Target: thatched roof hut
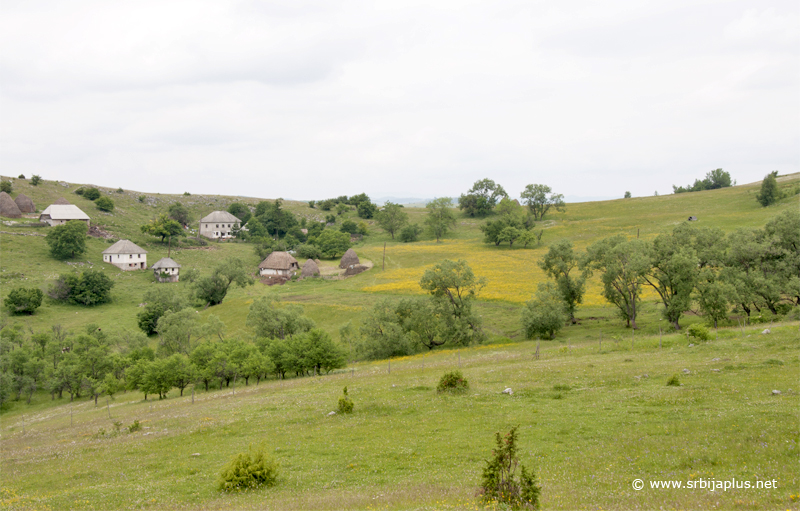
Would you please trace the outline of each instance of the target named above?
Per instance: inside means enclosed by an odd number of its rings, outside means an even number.
[[[290,276],[294,271],[299,269],[299,264],[297,260],[287,252],[279,251],[271,253],[259,266],[259,271],[260,275],[277,275]]]
[[[339,268],[344,269],[350,266],[359,264],[360,262],[358,257],[355,251],[351,248],[344,253],[340,263]]]
[[[0,192],[0,215],[10,218],[18,218],[22,216],[20,209],[15,202],[8,193],[4,192]]]
[[[60,198],[59,198],[52,204],[57,205],[68,205],[72,204],[62,197]]]
[[[34,213],[36,210],[34,204],[30,198],[23,194],[20,194],[16,197],[15,202],[19,208],[22,213]]]
[[[319,268],[316,262],[312,259],[308,259],[304,264],[302,269],[301,276],[304,277],[311,277],[316,276],[320,274]]]

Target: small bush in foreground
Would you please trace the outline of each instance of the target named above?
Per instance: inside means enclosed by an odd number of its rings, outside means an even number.
[[[41,306],[43,295],[42,291],[37,288],[28,288],[20,287],[12,290],[4,300],[4,304],[12,313],[32,315],[36,309]]]
[[[102,211],[109,212],[114,211],[114,204],[113,200],[107,197],[103,196],[98,198],[95,202],[96,208]]]
[[[492,453],[492,459],[486,461],[486,466],[483,471],[482,482],[477,495],[486,503],[498,503],[508,505],[512,509],[537,509],[539,504],[538,500],[541,489],[536,483],[536,478],[533,472],[528,472],[525,466],[520,465],[517,453],[517,427],[513,427],[503,438],[499,432],[495,433],[496,446]],[[515,473],[518,466],[522,466],[518,482],[515,477]]]
[[[129,433],[133,433],[134,432],[139,431],[143,428],[142,427],[139,420],[135,420],[132,424],[127,427]]]
[[[679,375],[675,374],[667,381],[666,385],[669,386],[680,386]]]
[[[455,393],[465,393],[469,388],[468,381],[465,379],[460,371],[454,371],[443,374],[437,386],[437,393],[442,393],[446,392]]]
[[[354,403],[348,396],[347,387],[344,387],[343,392],[343,396],[339,398],[338,405],[338,413],[345,414],[352,413],[354,407]]]
[[[278,474],[278,467],[276,462],[267,456],[263,447],[255,450],[251,446],[248,452],[238,454],[227,463],[220,474],[218,485],[219,491],[240,491],[276,485]]]
[[[687,337],[694,338],[698,340],[705,341],[711,340],[712,336],[706,327],[700,324],[691,324],[687,329],[686,333]]]

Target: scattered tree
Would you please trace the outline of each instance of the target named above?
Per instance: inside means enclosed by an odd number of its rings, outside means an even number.
[[[630,191],[626,191],[624,194],[624,198],[627,199],[632,197],[632,196]]]
[[[86,238],[88,230],[88,226],[85,222],[78,220],[70,220],[64,224],[55,226],[51,228],[46,236],[46,241],[49,246],[50,252],[53,257],[57,259],[67,259],[82,255],[86,249]]]
[[[189,210],[180,202],[175,202],[169,206],[168,211],[168,217],[184,226],[188,226],[191,222],[191,218]]]
[[[163,243],[167,237],[180,236],[184,236],[185,234],[183,227],[178,221],[172,219],[166,214],[162,214],[149,223],[141,226],[140,229],[142,233],[154,236],[160,236]]]
[[[91,188],[84,189],[81,195],[85,198],[89,200],[94,201],[101,197],[101,192],[95,187],[89,187]]]
[[[780,199],[780,191],[777,182],[777,171],[773,171],[765,177],[762,183],[760,191],[756,196],[757,201],[764,207],[770,206]]]
[[[343,254],[350,248],[350,234],[333,229],[325,229],[313,242],[320,250],[323,254],[325,258],[332,259]]]
[[[246,224],[252,215],[252,214],[249,208],[246,204],[236,202],[229,205],[227,211],[241,220],[242,225]]]
[[[422,233],[423,229],[417,224],[407,224],[400,232],[400,241],[405,242],[414,242],[419,240],[419,237]]]
[[[703,180],[696,179],[694,184],[684,187],[672,185],[674,194],[715,189],[731,186],[731,178],[729,173],[720,168],[708,172]]]
[[[114,211],[114,203],[112,199],[105,196],[103,196],[98,198],[95,202],[96,208],[102,211],[109,212]]]
[[[396,233],[400,231],[408,222],[408,215],[402,206],[391,202],[386,202],[380,212],[378,212],[376,218],[379,225],[387,232],[391,235],[392,239],[394,239]]]
[[[225,297],[229,288],[233,283],[243,288],[254,283],[254,279],[248,270],[247,266],[241,259],[235,258],[229,258],[218,266],[215,269],[211,276],[202,278],[195,281],[194,286],[195,296],[202,302],[212,306],[221,303]]]
[[[428,229],[435,238],[437,242],[451,230],[455,228],[456,224],[456,218],[452,208],[452,199],[448,198],[438,198],[428,203],[426,207],[428,210],[428,215],[425,220]]]
[[[471,217],[488,215],[492,212],[500,199],[509,197],[502,187],[490,179],[484,179],[475,182],[473,186],[467,193],[460,196],[458,201],[459,207],[463,212]]]
[[[554,284],[548,283],[539,283],[537,292],[533,298],[527,302],[522,314],[522,323],[526,338],[530,339],[535,337],[547,339],[554,339],[557,332],[561,330],[569,317],[562,295]]]
[[[538,264],[549,276],[555,280],[558,291],[565,305],[569,319],[575,322],[575,312],[577,305],[581,303],[585,287],[585,278],[581,276],[570,275],[578,266],[579,260],[573,249],[572,243],[568,240],[563,239],[550,246],[549,251]]]
[[[41,176],[39,175],[33,174],[35,175],[32,175],[30,182],[31,185],[36,186],[41,182]]]
[[[552,208],[564,212],[565,206],[562,194],[553,194],[549,186],[538,184],[529,184],[519,196],[523,199],[523,203],[527,205],[535,221],[542,220],[548,211]]]

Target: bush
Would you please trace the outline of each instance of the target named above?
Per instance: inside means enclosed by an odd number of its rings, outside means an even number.
[[[139,421],[140,420],[134,420],[134,421],[131,425],[127,427],[129,433],[133,433],[142,429],[142,427]]]
[[[182,194],[185,196],[192,196],[190,195],[192,194],[187,191],[186,191]]]
[[[26,178],[24,174],[21,174],[17,177],[20,179],[25,180]]]
[[[352,400],[348,397],[347,387],[344,387],[343,392],[343,396],[339,398],[338,405],[338,414],[348,414],[353,412],[354,404]]]
[[[535,473],[529,473],[524,465],[520,465],[516,445],[517,436],[516,431],[518,427],[514,427],[503,438],[498,431],[495,436],[496,443],[492,459],[486,461],[486,466],[483,471],[482,482],[477,495],[486,503],[498,503],[507,505],[512,509],[534,509],[538,507],[538,500],[541,489],[536,483]],[[517,466],[521,466],[521,473],[518,481],[514,478]]]
[[[4,180],[0,181],[0,191],[10,194],[12,193],[13,186],[11,182],[12,181],[10,181]]]
[[[409,224],[404,227],[400,232],[400,241],[405,242],[413,242],[418,241],[419,237],[422,233],[422,229],[419,225],[415,224]]]
[[[82,196],[87,199],[93,201],[101,197],[101,193],[96,187],[91,187],[82,191]]]
[[[340,232],[345,232],[349,234],[358,234],[359,230],[357,224],[353,221],[348,219],[344,221],[340,227]]]
[[[107,197],[99,197],[95,202],[97,208],[102,211],[109,212],[114,211],[114,204],[113,200]]]
[[[139,195],[137,198],[138,202],[143,203],[145,202],[146,198],[146,196],[144,195]]]
[[[120,194],[124,193],[124,192],[123,188],[119,187],[116,191],[116,193]]]
[[[322,259],[322,253],[319,248],[313,245],[309,244],[302,244],[296,247],[296,253],[299,259]]]
[[[686,335],[690,338],[694,338],[698,340],[705,341],[711,340],[712,336],[706,327],[700,324],[692,324],[687,328]]]
[[[248,453],[240,453],[230,460],[223,468],[219,478],[218,487],[219,491],[239,491],[276,485],[278,474],[278,467],[276,462],[268,457],[263,448],[255,450],[251,446]]]
[[[37,288],[27,288],[21,287],[12,290],[4,300],[4,305],[13,313],[24,313],[31,315],[41,304],[43,298],[43,294],[41,290]]]
[[[37,175],[33,174],[35,175],[32,175],[30,182],[31,185],[36,186],[41,182],[41,176]]]
[[[441,378],[437,386],[437,393],[442,393],[447,392],[455,394],[460,393],[465,393],[469,388],[468,381],[465,379],[460,371],[453,371],[444,374]]]
[[[48,291],[48,295],[55,300],[68,301],[77,304],[91,306],[110,301],[110,294],[114,284],[112,280],[102,272],[92,270],[88,270],[79,275],[71,274],[61,274]]]
[[[667,386],[680,386],[679,376],[675,373],[666,383]]]
[[[528,301],[522,312],[521,319],[526,338],[530,339],[536,337],[544,339],[554,339],[557,332],[561,330],[569,317],[560,293],[554,284],[548,283],[539,283],[537,292],[532,300]]]

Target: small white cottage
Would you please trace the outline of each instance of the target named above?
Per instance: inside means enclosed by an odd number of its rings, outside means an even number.
[[[199,230],[199,234],[212,239],[222,238],[223,239],[232,237],[234,228],[241,228],[241,220],[230,213],[223,211],[214,211],[200,220]]]
[[[109,248],[102,252],[104,262],[112,264],[123,270],[147,269],[146,251],[129,240],[120,240]]]
[[[264,276],[272,276],[291,277],[299,268],[299,263],[294,257],[287,252],[277,251],[271,253],[259,266],[259,275]]]
[[[181,265],[176,262],[172,259],[167,257],[168,258],[163,258],[156,262],[152,267],[155,276],[158,281],[163,283],[170,282],[179,282],[179,270]]]

